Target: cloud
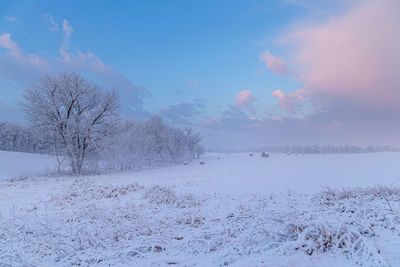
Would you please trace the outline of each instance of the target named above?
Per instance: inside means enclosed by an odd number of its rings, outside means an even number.
[[[7,53],[7,54],[16,59],[21,63],[33,64],[37,67],[42,67],[45,65],[45,61],[41,59],[37,56],[33,54],[25,55],[20,48],[15,42],[11,40],[11,34],[7,33],[4,33],[0,35],[0,47],[5,49]]]
[[[6,22],[14,22],[12,23],[18,22],[17,18],[16,18],[12,16],[5,16],[4,19]]]
[[[52,31],[57,31],[59,30],[59,26],[58,23],[55,22],[53,18],[50,14],[43,14],[42,16],[49,26],[49,30]]]
[[[279,74],[289,74],[292,78],[299,79],[305,86],[301,89],[286,93],[277,89],[271,94],[278,99],[281,109],[289,113],[283,116],[275,114],[249,117],[241,107],[252,94],[248,93],[237,94],[237,106],[231,106],[219,116],[203,125],[207,130],[204,140],[208,146],[221,147],[243,147],[268,145],[315,144],[392,145],[399,146],[400,124],[400,76],[397,72],[400,68],[400,37],[398,25],[400,25],[400,2],[392,0],[362,2],[338,15],[332,16],[327,21],[310,26],[296,25],[284,37],[285,44],[290,48],[292,57],[288,59],[294,72],[290,72],[285,62],[268,52],[263,53],[260,58],[272,72]],[[295,116],[310,104],[312,105],[311,111],[304,116]]]
[[[84,53],[79,51],[75,52],[69,48],[69,41],[73,31],[71,24],[67,20],[63,20],[63,41],[59,50],[61,57],[57,58],[43,58],[34,54],[25,54],[15,41],[13,41],[10,33],[4,33],[0,35],[0,48],[4,49],[6,53],[0,53],[0,78],[19,84],[21,89],[36,81],[39,77],[45,73],[55,73],[63,71],[76,71],[98,82],[106,89],[116,89],[121,97],[123,115],[138,118],[144,118],[150,116],[143,108],[143,99],[151,95],[143,86],[133,84],[127,77],[114,71],[113,67],[106,64],[97,56],[90,52]]]
[[[254,108],[253,103],[257,101],[257,100],[252,94],[250,90],[243,90],[234,95],[235,98],[236,104],[239,107],[246,109],[246,110],[254,112]]]
[[[362,104],[378,109],[400,110],[400,77],[398,73],[400,66],[400,37],[398,25],[400,25],[400,17],[398,13],[400,9],[400,2],[395,0],[384,0],[382,1],[368,1],[352,9],[342,16],[332,18],[324,24],[298,29],[285,36],[286,42],[295,46],[295,56],[293,60],[297,63],[299,77],[304,83],[306,89],[314,99],[329,107],[333,102],[344,101],[356,107]]]
[[[70,37],[73,31],[72,27],[65,18],[63,21],[63,25],[62,29],[65,34],[65,39],[69,40]]]
[[[287,111],[288,115],[272,116],[279,119],[280,124],[273,127],[274,123],[267,116],[258,127],[269,132],[268,136],[273,140],[272,133],[284,136],[280,141],[303,143],[316,142],[368,145],[367,143],[400,145],[397,137],[400,133],[400,76],[397,72],[400,68],[400,17],[397,13],[400,9],[400,2],[395,0],[373,1],[360,2],[340,14],[336,14],[323,22],[311,25],[297,24],[282,38],[292,57],[287,60],[292,63],[291,67],[296,73],[290,77],[300,80],[303,84],[302,89],[286,93],[277,89],[271,94],[278,99],[282,110]],[[284,62],[266,52],[262,56],[268,68],[279,74],[286,73],[287,68]],[[297,116],[304,108],[312,110],[304,116]],[[242,127],[248,123],[243,121],[234,125]]]
[[[305,98],[305,93],[303,89],[300,89],[288,94],[283,93],[281,90],[276,90],[272,92],[272,96],[273,96],[279,99],[279,104],[282,109],[292,114],[294,114],[298,108],[302,103],[302,102]]]
[[[269,51],[266,51],[259,56],[259,58],[261,62],[265,63],[266,66],[271,72],[280,74],[287,75],[289,74],[289,71],[285,63],[280,59],[271,54]]]
[[[0,47],[2,47],[7,50],[8,53],[15,57],[20,58],[22,55],[22,53],[20,49],[16,43],[11,40],[11,36],[9,33],[5,33],[1,35],[0,36]]]
[[[71,60],[69,52],[68,54],[69,46],[69,41],[70,37],[73,32],[72,26],[70,25],[66,19],[63,20],[63,25],[62,29],[64,33],[63,38],[63,42],[61,46],[59,51],[64,60]]]
[[[211,125],[217,123],[221,123],[221,120],[215,117],[210,117],[210,118],[203,120],[202,124],[205,125]]]
[[[192,103],[188,103],[184,102],[176,105],[170,105],[166,107],[159,109],[158,115],[165,119],[166,119],[171,122],[176,123],[187,125],[193,124],[193,118],[202,114],[201,110],[205,107],[203,101],[199,101],[199,100]]]
[[[33,55],[29,55],[27,56],[21,52],[21,53],[18,52],[19,48],[17,49],[6,49],[5,48],[3,41],[4,34],[0,36],[0,74],[0,78],[7,81],[11,81],[16,84],[18,84],[22,87],[26,86],[30,82],[39,77],[41,70],[45,64],[41,59]],[[2,48],[4,48],[6,52],[1,52]],[[6,88],[2,88],[1,91],[7,90]]]

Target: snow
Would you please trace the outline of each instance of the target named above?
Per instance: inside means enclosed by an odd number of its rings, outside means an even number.
[[[210,192],[240,194],[256,193],[265,194],[289,190],[299,191],[316,192],[328,186],[338,188],[356,186],[372,186],[378,184],[397,184],[400,176],[400,169],[398,165],[400,161],[400,153],[388,152],[384,153],[352,154],[312,155],[295,155],[277,154],[267,158],[262,158],[258,153],[251,158],[247,153],[219,154],[206,154],[203,158],[205,165],[199,165],[199,161],[195,161],[187,165],[178,165],[167,168],[156,169],[140,173],[129,174],[129,177],[143,184],[150,184],[154,183],[177,187],[177,190],[201,192]]]
[[[0,183],[0,265],[21,266],[31,265],[40,266],[98,265],[103,266],[197,265],[204,266],[230,265],[235,266],[352,266],[356,265],[373,266],[400,266],[400,196],[399,167],[400,153],[387,153],[324,155],[272,155],[268,158],[262,158],[258,153],[251,157],[247,153],[233,154],[207,154],[200,159],[187,164],[128,173],[75,177],[54,177],[40,176],[19,180],[7,180],[23,171],[26,175],[30,170],[37,175],[48,170],[52,163],[51,157],[24,153],[0,152],[0,176],[5,178]],[[11,166],[19,166],[15,171]]]

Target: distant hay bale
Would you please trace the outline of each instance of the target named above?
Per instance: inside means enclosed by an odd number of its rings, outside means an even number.
[[[269,156],[269,154],[268,154],[264,152],[263,151],[261,155],[263,159],[264,158],[270,157]]]
[[[200,161],[200,165],[204,165],[206,163],[204,161]]]
[[[184,165],[188,165],[188,162],[186,161],[183,162]]]
[[[249,153],[249,156],[253,156],[255,154],[253,153]]]

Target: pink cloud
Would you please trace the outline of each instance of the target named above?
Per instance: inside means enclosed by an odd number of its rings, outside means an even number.
[[[271,54],[269,51],[266,51],[259,56],[260,61],[264,63],[269,70],[275,73],[281,74],[285,74],[285,75],[289,74],[289,71],[285,63],[280,59]]]
[[[272,92],[272,96],[276,97],[279,99],[279,103],[280,107],[290,113],[294,114],[296,110],[297,107],[302,104],[301,101],[305,99],[305,91],[302,89],[293,92],[289,94],[286,94],[280,90],[276,90]]]
[[[272,116],[270,119],[273,120],[283,122],[283,118],[279,117]]]
[[[272,92],[272,95],[276,97],[280,100],[284,99],[286,95],[282,91],[278,90],[274,90],[276,91]]]
[[[400,7],[400,1],[394,0],[386,0],[382,1],[368,1],[341,16],[331,19],[324,24],[298,29],[286,36],[285,41],[295,46],[295,57],[293,61],[297,62],[298,76],[305,84],[307,91],[315,101],[330,106],[339,101],[346,101],[354,106],[365,105],[380,109],[400,109],[400,35],[399,31],[400,19],[399,13]]]
[[[254,117],[256,116],[252,116],[248,118],[251,120],[256,121],[262,121],[262,119],[260,118]]]
[[[400,132],[400,34],[399,30],[400,20],[400,0],[373,0],[359,2],[357,7],[348,10],[340,15],[335,15],[324,22],[313,26],[295,25],[296,30],[291,31],[285,40],[291,49],[290,54],[295,56],[287,60],[296,64],[289,66],[304,85],[303,89],[290,92],[276,90],[273,94],[279,101],[281,108],[289,112],[307,111],[311,102],[314,113],[303,116],[283,116],[279,114],[270,114],[260,122],[249,119],[248,116],[239,116],[237,112],[227,112],[220,118],[221,123],[208,128],[212,130],[212,137],[219,136],[214,142],[215,146],[226,144],[226,146],[242,145],[249,147],[250,142],[257,146],[264,142],[270,144],[352,144],[356,145],[385,144],[400,146],[399,136]],[[257,123],[257,127],[252,127],[253,123]]]
[[[212,116],[211,118],[204,120],[202,124],[205,125],[211,125],[217,123],[221,123],[221,120],[217,118],[213,117]]]
[[[258,100],[252,95],[252,94],[250,90],[243,90],[235,94],[235,98],[236,104],[239,108],[240,107],[250,110],[254,110],[253,103],[254,102]]]

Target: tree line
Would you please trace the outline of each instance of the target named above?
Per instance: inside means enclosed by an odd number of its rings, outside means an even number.
[[[19,152],[40,153],[44,153],[53,154],[53,147],[51,147],[51,142],[48,141],[51,138],[50,134],[45,132],[41,133],[35,129],[31,127],[20,125],[14,123],[6,122],[0,122],[0,150]]]
[[[250,151],[259,152],[280,153],[293,154],[342,154],[365,153],[388,152],[394,152],[400,150],[397,148],[385,145],[371,145],[360,147],[362,146],[346,145],[294,145],[292,146],[266,146],[254,148],[248,148],[234,151],[237,152],[246,152]]]
[[[30,125],[24,126],[8,123],[0,123],[0,150],[53,154],[66,158],[73,173],[78,175],[87,167],[96,165],[96,168],[119,169],[123,170],[190,160],[200,155],[203,149],[200,143],[201,137],[190,129],[180,129],[163,124],[161,118],[156,117],[144,122],[138,122],[121,118],[119,110],[119,99],[115,91],[105,91],[93,82],[74,72],[64,72],[57,75],[46,74],[36,83],[25,89],[22,106]]]

